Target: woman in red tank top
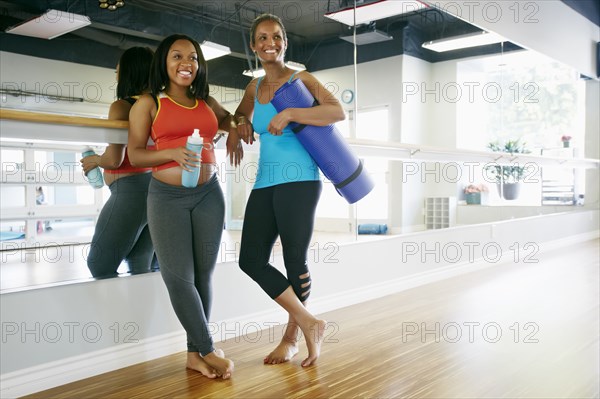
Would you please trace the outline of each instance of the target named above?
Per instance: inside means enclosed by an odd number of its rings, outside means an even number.
[[[243,154],[240,140],[230,114],[213,98],[208,95],[207,65],[197,41],[183,35],[172,35],[163,40],[157,48],[150,74],[150,87],[152,95],[141,96],[130,112],[128,151],[132,164],[137,167],[153,167],[148,197],[148,223],[163,277],[173,308],[188,336],[186,368],[198,371],[209,378],[230,378],[235,365],[219,350],[214,348],[208,325],[212,297],[211,278],[219,251],[224,223],[224,197],[216,175],[216,164],[212,143],[218,129],[231,132],[227,138],[227,150],[232,164],[238,165]],[[190,151],[184,145],[194,129],[198,129],[205,142],[201,154]],[[200,166],[200,173],[196,186],[190,188],[182,186],[182,172]],[[145,149],[150,135],[156,141],[156,150]]]

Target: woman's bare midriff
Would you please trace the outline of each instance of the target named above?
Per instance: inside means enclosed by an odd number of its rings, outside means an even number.
[[[182,186],[182,171],[181,167],[178,166],[153,172],[153,177],[162,182],[168,184],[178,186]],[[201,164],[200,173],[197,185],[201,185],[209,181],[216,172],[216,165],[212,164]]]
[[[134,175],[141,174],[138,172],[116,173],[106,173],[105,171],[104,175],[104,179],[105,183],[107,186],[111,184],[115,181],[121,178]],[[144,173],[149,173],[149,171],[147,172],[141,172]]]

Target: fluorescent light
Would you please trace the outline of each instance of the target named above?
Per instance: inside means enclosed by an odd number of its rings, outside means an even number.
[[[255,78],[261,77],[265,75],[265,72],[263,68],[258,68],[260,69],[252,70],[245,70],[243,73],[243,75]]]
[[[356,7],[356,19],[354,16],[354,7],[349,7],[338,11],[325,14],[326,17],[347,25],[351,26],[363,24],[380,19],[387,18],[393,16],[414,12],[427,7],[423,2],[416,0],[382,0],[371,3],[362,5]]]
[[[499,35],[491,32],[482,31],[474,33],[457,36],[444,39],[436,40],[423,43],[422,47],[433,51],[440,52],[473,47],[497,43],[506,41],[506,39]]]
[[[393,37],[384,32],[375,29],[375,30],[368,31],[356,34],[356,45],[363,45],[381,42],[391,40],[393,39]],[[350,35],[346,36],[341,36],[339,38],[354,44],[354,35]]]
[[[50,9],[44,14],[38,17],[29,20],[6,30],[6,33],[8,33],[47,39],[52,39],[91,24],[89,17],[58,10]]]
[[[205,59],[206,61],[213,59],[231,54],[231,51],[229,47],[222,45],[209,41],[204,41],[200,46]]]
[[[307,70],[304,64],[292,61],[288,61],[284,63],[288,68],[299,71]]]
[[[265,75],[265,72],[263,68],[259,68],[255,70],[244,70],[243,75],[255,78],[261,77]],[[306,68],[304,64],[292,61],[286,61],[285,64],[288,68],[299,71],[306,70]]]

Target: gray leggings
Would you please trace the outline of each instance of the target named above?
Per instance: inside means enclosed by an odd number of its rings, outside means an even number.
[[[153,178],[150,184],[148,199],[148,221],[152,238],[161,268],[161,274],[166,285],[174,311],[187,333],[188,352],[198,352],[203,356],[214,351],[212,339],[207,325],[210,313],[212,295],[211,290],[211,278],[216,262],[224,225],[224,213],[225,209],[223,193],[215,175],[211,180],[200,186],[193,188],[169,185]]]
[[[151,174],[144,173],[123,177],[115,181],[109,186],[111,193],[110,197],[102,209],[96,224],[87,261],[88,267],[93,276],[97,278],[113,277],[117,275],[117,270],[124,259],[127,263],[132,274],[148,272],[158,267],[154,255],[154,251],[147,224],[146,202]]]

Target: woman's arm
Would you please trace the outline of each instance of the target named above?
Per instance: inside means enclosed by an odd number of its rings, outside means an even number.
[[[319,105],[309,108],[288,108],[277,114],[271,121],[268,128],[269,132],[273,134],[280,135],[285,127],[291,122],[317,126],[326,126],[345,119],[345,114],[341,105],[334,95],[327,90],[314,76],[309,73],[304,71],[297,75],[302,81],[313,96],[318,101]]]
[[[93,155],[83,158],[81,161],[83,169],[86,175],[91,169],[99,166],[105,169],[116,169],[120,167],[123,161],[125,153],[125,145],[119,144],[109,144],[105,151],[102,155]],[[117,100],[110,105],[108,116],[108,120],[122,120],[127,121],[129,117],[129,112],[132,106],[127,101],[121,100]]]
[[[231,165],[238,166],[243,158],[243,150],[234,119],[232,115],[227,110],[223,108],[221,104],[212,97],[209,96],[206,102],[211,107],[217,118],[220,130],[228,132],[226,146],[227,150],[227,154],[230,158]]]
[[[229,132],[230,127],[232,119],[231,113],[224,108],[217,100],[210,96],[206,100],[207,105],[211,108],[217,118],[218,124],[218,128],[223,131]]]
[[[245,90],[244,95],[234,114],[234,118],[238,133],[241,139],[248,144],[252,144],[254,141],[254,132],[252,124],[250,121],[253,114],[254,104],[254,94],[256,89],[257,79],[253,79],[248,85]]]
[[[149,150],[146,148],[151,129],[153,118],[157,111],[157,108],[153,98],[149,95],[144,95],[132,106],[129,117],[129,129],[127,149],[130,162],[134,167],[149,167],[161,165],[173,161],[177,162],[183,169],[188,170],[197,166],[199,162],[199,155],[182,147],[160,150]]]

